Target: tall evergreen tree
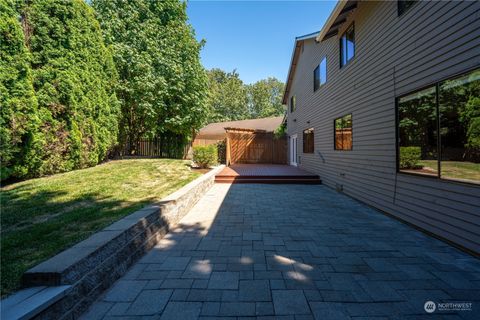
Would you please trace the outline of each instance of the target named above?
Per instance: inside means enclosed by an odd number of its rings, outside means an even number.
[[[95,17],[93,9],[82,0],[37,0],[27,2],[22,11],[22,18],[24,22],[24,32],[28,33],[27,44],[32,55],[33,84],[37,96],[41,121],[40,131],[43,136],[42,166],[33,174],[40,175],[70,170],[94,165],[106,158],[109,149],[116,143],[117,131],[118,104],[113,88],[115,77],[115,70],[111,53],[104,44],[99,24]]]
[[[194,128],[201,127],[206,117],[207,80],[205,72],[200,63],[199,54],[202,44],[195,40],[193,28],[187,23],[186,3],[178,0],[155,1],[145,0],[94,0],[93,5],[97,12],[103,30],[106,43],[114,47],[114,58],[119,76],[119,83],[117,87],[117,95],[121,103],[122,115],[120,126],[122,140],[135,142],[144,137],[150,137],[167,132],[190,134]]]
[[[30,55],[25,44],[25,40],[20,21],[20,17],[12,0],[0,0],[0,144],[0,163],[1,167],[0,180],[4,180],[12,176],[23,176],[40,165],[39,161],[35,157],[39,150],[35,142],[39,122],[37,104],[33,88],[33,82],[30,67]]]

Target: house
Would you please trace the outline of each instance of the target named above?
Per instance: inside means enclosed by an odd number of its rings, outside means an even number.
[[[289,138],[289,163],[321,176],[323,183],[420,229],[476,254],[480,251],[480,1],[339,1],[320,32],[296,38],[283,101],[288,107],[287,131]]]
[[[238,128],[245,129],[262,130],[268,132],[274,132],[282,123],[284,119],[284,116],[280,116],[278,117],[272,117],[256,119],[252,119],[233,121],[211,123],[204,127],[200,129],[195,138],[193,142],[193,146],[200,145],[205,145],[214,144],[220,141],[223,141],[226,137],[226,132],[225,128]]]

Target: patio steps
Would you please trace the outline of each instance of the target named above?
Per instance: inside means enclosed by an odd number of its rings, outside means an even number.
[[[217,175],[215,178],[215,183],[253,183],[276,184],[321,184],[320,176],[314,175],[300,175],[296,176],[288,175],[280,175],[270,176],[254,175],[250,176],[244,175]]]

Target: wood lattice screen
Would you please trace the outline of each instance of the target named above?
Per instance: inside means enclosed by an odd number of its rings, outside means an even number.
[[[262,163],[287,164],[287,141],[286,137],[276,138],[273,133],[242,129],[227,129],[227,164],[244,163]]]

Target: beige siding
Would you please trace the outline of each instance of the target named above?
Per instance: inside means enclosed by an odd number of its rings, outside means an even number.
[[[319,174],[325,184],[332,187],[342,183],[345,193],[362,201],[476,252],[480,254],[480,187],[476,186],[396,173],[395,116],[395,97],[448,77],[480,66],[480,2],[420,2],[398,18],[396,1],[361,2],[344,25],[343,30],[354,20],[355,26],[356,48],[355,58],[340,70],[338,38],[334,37],[317,44],[314,39],[306,40],[304,49],[299,58],[290,93],[296,95],[297,111],[288,115],[288,133],[298,133],[300,167]],[[334,151],[333,126],[334,119],[352,112],[353,122],[353,151]],[[325,55],[327,59],[327,83],[313,93],[313,71]],[[302,154],[302,130],[310,127],[315,127],[315,154]],[[326,162],[323,162],[317,152],[321,153]]]

